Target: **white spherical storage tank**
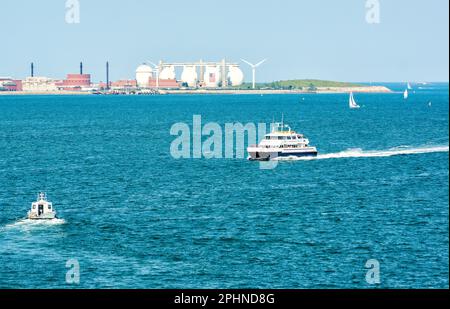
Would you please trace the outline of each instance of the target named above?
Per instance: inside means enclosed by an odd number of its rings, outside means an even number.
[[[198,77],[195,66],[184,66],[184,68],[181,76],[181,80],[182,82],[187,84],[190,87],[196,87],[197,83]]]
[[[205,86],[208,87],[218,87],[221,80],[221,70],[220,66],[209,66],[205,68],[204,78]]]
[[[230,65],[229,70],[227,77],[229,84],[233,86],[239,86],[243,84],[244,79],[244,75],[241,69],[237,66],[231,66]]]
[[[149,80],[152,76],[153,78],[153,71],[151,67],[145,64],[141,64],[136,70],[136,77],[137,85],[140,87],[148,87],[149,85]]]
[[[159,79],[168,80],[175,80],[176,78],[175,68],[174,66],[171,66],[163,68],[159,75]]]

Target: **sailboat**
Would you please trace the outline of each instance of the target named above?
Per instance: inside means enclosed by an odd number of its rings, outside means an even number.
[[[408,94],[408,89],[405,90],[403,95],[405,100],[408,99],[409,93]]]
[[[407,89],[410,90],[412,89],[411,85],[408,81],[407,85]]]
[[[350,108],[353,109],[357,109],[361,107],[356,103],[356,101],[354,99],[353,92],[350,92],[349,105]]]

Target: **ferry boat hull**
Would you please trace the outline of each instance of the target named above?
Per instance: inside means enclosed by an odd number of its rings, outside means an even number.
[[[314,147],[308,147],[301,149],[284,150],[278,149],[263,149],[259,147],[248,147],[248,153],[249,155],[248,159],[252,161],[266,161],[294,157],[294,158],[305,157],[317,157],[318,153],[317,149]]]

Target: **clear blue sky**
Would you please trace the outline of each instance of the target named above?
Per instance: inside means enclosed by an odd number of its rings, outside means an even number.
[[[217,60],[224,58],[234,61],[244,58],[256,62],[264,58],[270,58],[258,71],[257,81],[267,81],[298,78],[313,78],[346,81],[448,81],[449,71],[449,0],[380,0],[381,23],[375,25],[366,23],[366,0],[272,0],[228,0],[224,1],[190,0],[149,1],[145,0],[79,0],[81,5],[81,24],[69,24],[65,22],[66,0],[0,0],[0,76],[10,76],[22,78],[28,75],[30,61],[36,62],[36,74],[62,79],[66,73],[77,72],[80,60],[84,62],[85,72],[91,73],[95,81],[104,80],[104,62],[110,60],[112,79],[133,78],[135,68],[142,62],[148,59],[156,62],[161,59],[168,61]],[[251,79],[249,67],[242,64],[247,81]]]

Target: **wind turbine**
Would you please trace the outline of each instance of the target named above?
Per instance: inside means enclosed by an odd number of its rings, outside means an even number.
[[[152,62],[147,60],[147,64],[148,63],[152,66],[153,66],[156,73],[156,88],[159,88],[159,72],[160,74],[159,66]]]
[[[253,64],[243,59],[240,59],[244,62],[249,65],[252,69],[252,88],[255,89],[256,87],[256,68],[260,66],[262,64],[268,60],[266,59],[265,59],[261,61],[256,64]]]

